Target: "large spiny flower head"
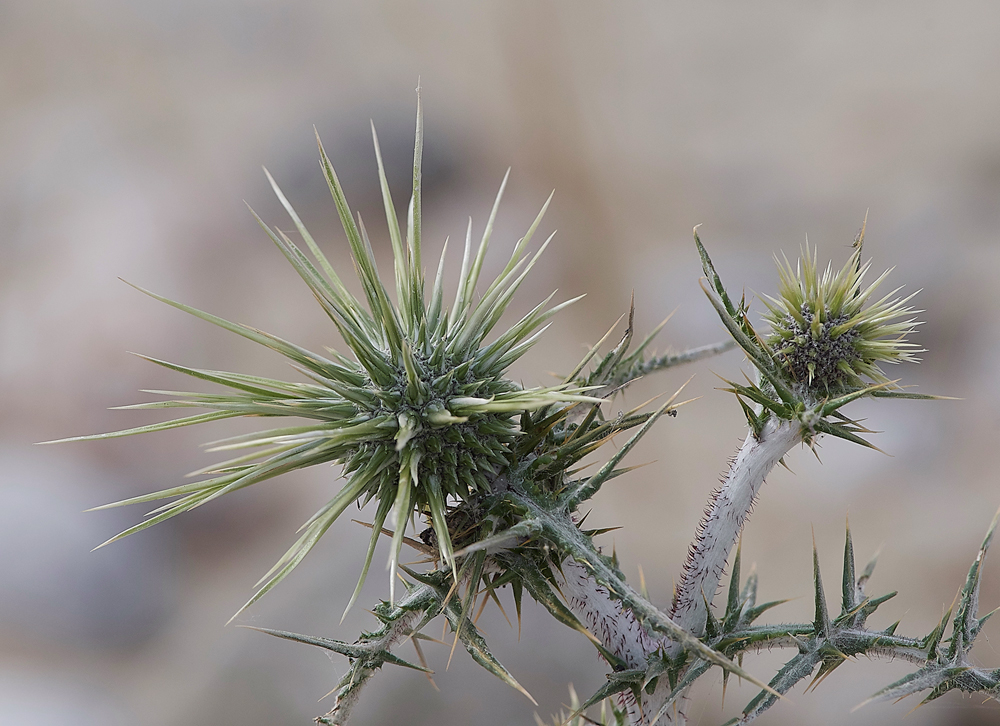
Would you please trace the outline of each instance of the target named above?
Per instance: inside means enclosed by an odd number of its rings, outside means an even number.
[[[772,331],[766,342],[794,387],[811,398],[852,391],[871,384],[889,385],[889,381],[879,367],[880,362],[916,361],[917,346],[904,340],[919,324],[912,316],[918,312],[906,305],[916,292],[904,298],[894,297],[900,288],[871,303],[873,293],[889,274],[889,269],[865,288],[863,281],[872,261],[861,263],[863,232],[848,262],[836,273],[830,264],[820,273],[815,250],[806,249],[794,269],[786,257],[778,262],[780,281],[778,298],[765,296],[767,311],[763,317],[770,323]]]
[[[151,426],[81,438],[88,439],[127,435],[240,416],[297,417],[305,422],[215,442],[212,450],[250,451],[202,471],[203,480],[108,505],[113,506],[174,498],[111,542],[232,492],[289,471],[323,463],[341,463],[347,484],[303,525],[301,537],[263,578],[246,608],[285,577],[306,555],[350,503],[377,500],[370,545],[352,604],[358,595],[384,524],[392,511],[394,531],[389,562],[391,584],[407,524],[414,512],[430,518],[442,559],[455,569],[447,518],[449,504],[489,491],[493,480],[509,463],[509,445],[517,433],[514,415],[559,403],[591,400],[579,386],[524,389],[504,377],[505,370],[535,342],[552,314],[572,301],[547,309],[551,296],[490,342],[485,341],[547,243],[531,258],[524,255],[549,202],[514,249],[507,265],[476,302],[475,294],[506,176],[478,247],[473,249],[470,218],[457,293],[450,307],[444,302],[442,278],[447,242],[444,247],[429,296],[425,294],[421,255],[421,182],[422,125],[419,93],[412,193],[402,229],[389,190],[374,129],[373,138],[394,263],[395,303],[380,277],[365,225],[354,219],[336,174],[320,142],[320,161],[349,243],[366,306],[348,290],[273,179],[268,177],[315,263],[286,234],[257,221],[300,275],[346,342],[352,356],[328,349],[328,355],[317,354],[271,335],[154,295],[158,299],[285,355],[309,382],[290,382],[226,372],[200,370],[149,359],[170,368],[230,389],[218,394],[162,392],[174,398],[130,408],[195,407],[208,412]]]

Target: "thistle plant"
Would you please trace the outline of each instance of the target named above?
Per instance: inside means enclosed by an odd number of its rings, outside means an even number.
[[[919,348],[907,339],[918,324],[907,297],[874,294],[888,273],[865,285],[871,263],[862,261],[864,229],[842,269],[819,268],[817,252],[807,248],[797,266],[779,261],[779,294],[765,298],[767,331],[756,331],[745,299],[734,305],[696,232],[695,243],[703,264],[705,292],[733,340],[660,356],[650,349],[660,327],[635,345],[632,310],[622,337],[612,346],[612,328],[556,386],[526,389],[505,376],[510,365],[536,342],[555,313],[578,298],[550,307],[551,295],[506,329],[497,327],[518,288],[552,238],[527,255],[549,201],[514,248],[497,278],[476,294],[507,176],[476,246],[469,221],[455,297],[444,301],[445,244],[432,284],[426,287],[421,242],[422,123],[419,98],[410,202],[400,225],[373,127],[373,140],[393,260],[392,293],[377,269],[371,240],[360,217],[354,218],[331,162],[319,143],[320,162],[351,251],[365,301],[353,296],[269,174],[268,178],[305,248],[258,218],[261,228],[307,284],[347,347],[320,355],[275,336],[149,293],[155,298],[280,353],[304,376],[297,382],[150,361],[223,388],[217,393],[150,391],[168,399],[124,408],[196,408],[202,412],[161,423],[76,440],[125,436],[243,416],[296,418],[287,425],[217,441],[211,449],[237,455],[198,473],[201,480],[105,506],[170,500],[105,545],[235,491],[294,470],[330,462],[340,466],[341,489],[302,526],[301,535],[260,582],[246,608],[288,576],[351,503],[373,504],[371,539],[349,607],[356,601],[383,532],[389,535],[390,592],[371,610],[379,625],[352,642],[264,628],[262,632],[345,655],[351,666],[335,689],[336,704],[318,723],[347,724],[367,682],[387,663],[430,673],[421,647],[426,626],[440,616],[478,665],[532,698],[493,654],[475,623],[479,613],[509,587],[518,619],[525,592],[561,623],[587,636],[610,669],[606,685],[559,717],[559,723],[643,726],[686,723],[686,697],[692,683],[716,666],[762,689],[734,722],[749,723],[806,677],[817,683],[855,655],[906,659],[919,668],[871,698],[893,698],[929,690],[926,702],[954,689],[1000,698],[1000,671],[975,667],[968,654],[988,617],[977,614],[983,563],[997,520],[992,524],[953,609],[926,637],[905,637],[892,626],[872,630],[866,622],[893,593],[875,598],[865,593],[875,562],[857,574],[850,531],[846,535],[840,614],[830,613],[814,548],[815,617],[811,623],[762,624],[758,619],[783,601],[757,603],[757,575],[742,576],[739,550],[729,557],[766,477],[798,444],[813,446],[824,434],[874,448],[863,436],[873,433],[844,413],[845,406],[860,398],[932,399],[887,379],[880,365],[914,361]],[[608,530],[587,529],[581,509],[606,483],[629,472],[623,461],[645,433],[683,406],[678,389],[653,411],[645,405],[610,417],[606,404],[637,378],[737,347],[744,351],[751,368],[744,382],[727,382],[748,421],[747,437],[699,524],[670,606],[661,610],[626,581],[613,554],[608,557],[593,540]],[[765,647],[793,648],[791,658],[767,684],[742,667],[745,654]],[[582,461],[628,430],[631,434],[597,470],[586,475]],[[398,563],[404,543],[425,558],[415,568]],[[714,600],[728,562],[731,574],[724,606],[717,609]],[[415,644],[419,666],[393,652],[405,641]],[[397,573],[406,592],[394,592]]]

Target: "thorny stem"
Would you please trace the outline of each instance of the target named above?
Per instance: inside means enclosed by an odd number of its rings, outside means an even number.
[[[697,635],[704,633],[706,620],[706,603],[712,603],[729,555],[752,508],[760,488],[768,474],[788,451],[802,441],[801,426],[799,422],[770,417],[758,437],[749,432],[721,487],[714,492],[691,545],[675,594],[671,617],[680,626]]]
[[[399,602],[392,612],[393,619],[388,622],[380,633],[372,639],[364,642],[363,647],[373,654],[390,651],[414,632],[414,626],[424,614],[423,609],[403,610],[410,603],[418,604],[432,596],[434,589],[424,585],[419,585]],[[316,723],[333,725],[346,724],[359,700],[363,687],[375,673],[378,666],[372,668],[360,662],[353,665],[344,680],[340,683],[335,706],[324,716],[316,719]]]
[[[715,356],[735,348],[735,343],[731,339],[685,350],[679,353],[670,353],[660,356],[651,358],[633,371],[630,377],[635,379],[653,372]]]

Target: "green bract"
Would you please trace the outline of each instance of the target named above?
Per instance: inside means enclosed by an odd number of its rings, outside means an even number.
[[[780,281],[778,298],[764,296],[768,312],[763,315],[773,329],[766,342],[777,356],[792,383],[823,393],[842,392],[865,385],[865,380],[885,384],[889,382],[876,363],[883,362],[915,361],[916,345],[905,340],[918,323],[910,316],[916,312],[905,304],[914,296],[892,299],[898,289],[865,307],[877,287],[888,276],[888,270],[868,287],[862,288],[863,279],[872,261],[862,264],[860,239],[851,257],[839,272],[834,273],[830,263],[820,275],[815,252],[806,247],[802,258],[794,269],[786,258],[778,262]]]
[[[736,394],[752,432],[758,437],[771,417],[801,423],[803,440],[810,443],[817,434],[828,434],[875,449],[860,433],[873,433],[859,423],[843,416],[839,409],[856,399],[868,397],[930,400],[941,397],[905,391],[886,378],[876,363],[881,362],[917,361],[917,347],[904,339],[920,324],[913,319],[901,320],[917,312],[905,304],[914,296],[893,299],[899,288],[865,308],[866,302],[891,269],[866,288],[862,288],[863,278],[871,264],[860,262],[864,233],[862,228],[849,261],[836,275],[830,265],[819,275],[814,253],[806,251],[795,271],[787,261],[778,264],[781,280],[779,299],[765,296],[768,309],[764,316],[773,328],[766,340],[751,324],[745,299],[734,305],[695,230],[695,243],[701,257],[705,276],[704,291],[735,342],[741,347],[757,371],[757,380],[748,380],[746,385],[730,381],[727,390]]]
[[[518,430],[512,416],[558,403],[597,401],[573,385],[526,389],[503,377],[506,369],[536,341],[549,317],[573,300],[547,309],[551,296],[490,342],[485,341],[549,240],[530,258],[524,255],[548,205],[548,201],[512,253],[508,263],[477,301],[475,293],[506,179],[506,175],[478,247],[473,248],[470,218],[457,293],[450,307],[443,301],[444,248],[428,298],[421,263],[421,186],[422,118],[418,99],[412,191],[404,231],[398,222],[373,126],[374,145],[394,261],[395,303],[378,272],[369,237],[360,216],[355,222],[336,174],[320,142],[320,161],[351,249],[366,305],[349,292],[272,178],[267,176],[317,265],[282,232],[257,221],[304,280],[345,341],[352,357],[327,348],[328,356],[318,355],[267,333],[227,321],[150,293],[153,297],[281,353],[309,380],[302,384],[227,372],[199,370],[151,359],[156,363],[230,389],[218,394],[155,391],[173,399],[124,408],[194,407],[208,412],[164,423],[78,439],[98,439],[166,429],[239,416],[296,417],[306,422],[215,442],[212,451],[251,451],[199,472],[207,479],[107,505],[112,506],[176,498],[150,513],[146,520],[109,540],[114,541],[236,490],[293,470],[324,463],[342,463],[346,485],[302,526],[300,537],[263,579],[247,607],[284,578],[301,561],[343,511],[353,502],[377,500],[372,537],[352,605],[367,573],[382,526],[394,508],[390,588],[408,520],[414,512],[429,517],[441,558],[455,570],[447,516],[450,502],[489,491],[493,478],[509,464],[510,444]]]

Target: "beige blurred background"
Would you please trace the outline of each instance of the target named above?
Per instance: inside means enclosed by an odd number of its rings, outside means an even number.
[[[86,507],[168,486],[211,461],[196,445],[233,429],[187,430],[110,442],[34,448],[31,442],[149,423],[154,415],[105,409],[149,398],[137,389],[184,387],[184,379],[128,355],[128,349],[194,366],[286,375],[277,357],[136,293],[116,277],[311,346],[340,343],[309,294],[250,218],[244,198],[270,223],[289,227],[259,168],[266,164],[341,269],[351,266],[318,165],[312,127],[318,127],[354,206],[370,221],[379,255],[387,256],[368,122],[378,125],[396,199],[405,199],[417,77],[421,78],[426,116],[425,241],[434,255],[447,235],[461,239],[469,213],[480,231],[506,166],[514,169],[495,239],[494,271],[553,186],[558,191],[543,230],[560,232],[513,312],[523,312],[556,287],[561,299],[587,292],[513,372],[526,385],[549,383],[548,371],[567,371],[635,299],[640,333],[676,309],[659,345],[679,350],[725,336],[698,286],[699,266],[690,238],[695,223],[734,294],[774,290],[774,252],[796,253],[807,238],[840,264],[868,209],[868,248],[878,271],[895,265],[890,282],[921,292],[923,364],[897,370],[906,382],[962,401],[858,404],[888,455],[824,441],[821,464],[803,449],[770,478],[743,540],[746,562],[757,562],[763,599],[798,598],[772,614],[786,620],[809,619],[811,529],[820,548],[831,602],[836,605],[845,516],[849,515],[860,560],[883,548],[872,592],[901,591],[871,622],[881,628],[902,617],[901,633],[924,635],[952,600],[1000,498],[995,466],[1000,420],[1000,245],[1000,9],[995,2],[671,3],[135,1],[0,0],[0,516],[0,723],[7,725],[142,726],[304,724],[333,705],[319,700],[346,670],[344,659],[224,624],[291,541],[295,528],[338,487],[335,470],[306,472],[250,489],[95,553],[88,550],[143,516],[140,508],[83,514]],[[702,398],[656,428],[631,459],[656,462],[608,487],[597,499],[591,523],[624,528],[604,537],[632,578],[641,564],[653,599],[665,605],[705,499],[744,434],[740,410],[713,374],[739,376],[740,355],[648,378],[630,392],[622,407],[674,388],[696,372],[687,391]],[[534,706],[458,654],[446,673],[447,648],[428,651],[440,693],[419,674],[392,669],[377,676],[357,714],[357,724],[531,725]],[[344,518],[298,571],[239,621],[349,640],[374,623],[361,606],[338,624],[357,575],[367,533]],[[585,696],[603,684],[603,667],[589,645],[528,603],[520,642],[494,610],[481,621],[498,655],[536,698],[545,719],[567,701],[568,682]],[[900,723],[917,701],[850,709],[875,690],[909,671],[908,664],[859,661],[837,670],[814,694],[797,690],[761,724]],[[957,726],[1000,723],[997,705],[951,695],[906,717],[905,723]],[[731,684],[722,707],[721,679],[713,674],[696,688],[695,724],[717,724],[737,713],[754,691]],[[986,567],[983,610],[1000,605],[1000,556]],[[777,651],[747,658],[749,669],[767,679],[782,661]],[[975,651],[983,663],[1000,665],[995,623]],[[372,604],[387,591],[379,569],[360,602]]]

